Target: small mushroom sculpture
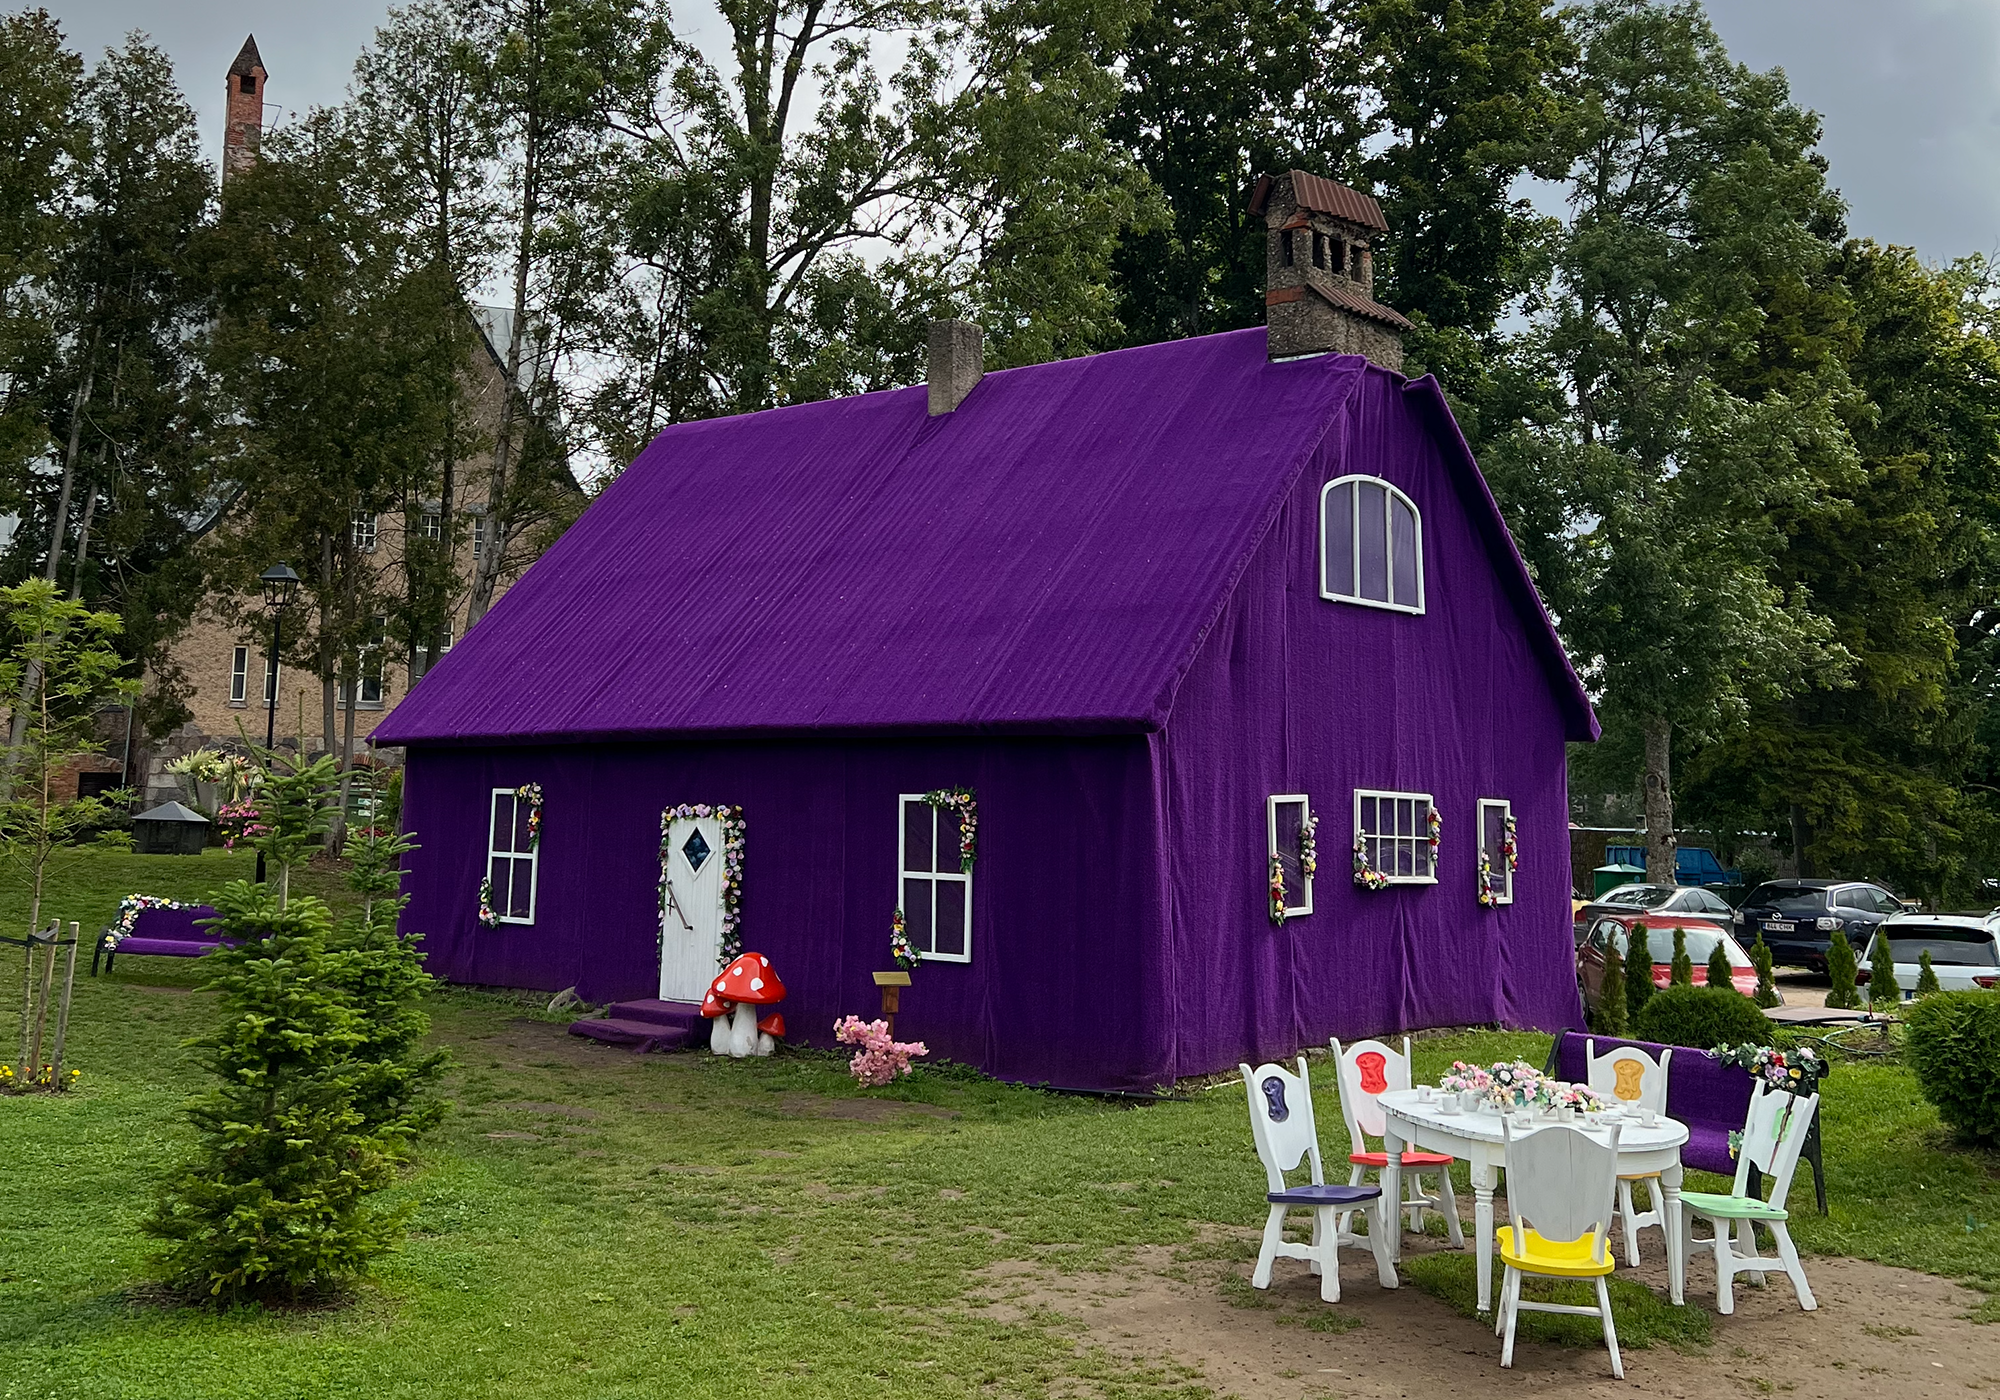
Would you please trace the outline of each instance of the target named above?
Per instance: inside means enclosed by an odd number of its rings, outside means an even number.
[[[784,1035],[783,1014],[774,1012],[759,1018],[756,1008],[782,1002],[787,992],[765,956],[747,951],[728,964],[710,986],[701,1006],[701,1015],[716,1021],[711,1034],[711,1049],[718,1054],[740,1057],[773,1054],[777,1037]]]

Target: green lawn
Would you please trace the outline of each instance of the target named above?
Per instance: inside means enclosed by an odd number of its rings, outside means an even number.
[[[112,978],[80,983],[70,1044],[84,1087],[72,1097],[0,1099],[0,1153],[14,1190],[0,1224],[0,1397],[425,1396],[908,1396],[1207,1393],[1194,1377],[1077,1349],[1059,1319],[1000,1320],[975,1299],[985,1265],[1023,1259],[1060,1269],[1106,1266],[1126,1243],[1195,1246],[1206,1223],[1259,1224],[1262,1200],[1240,1089],[1227,1085],[1147,1108],[1057,1096],[934,1070],[889,1090],[860,1091],[830,1056],[723,1063],[702,1055],[632,1057],[574,1043],[515,1000],[457,991],[433,998],[438,1038],[459,1057],[447,1090],[457,1107],[399,1190],[417,1204],[415,1234],[348,1307],[311,1315],[220,1315],[155,1307],[142,1288],[148,1244],[135,1230],[155,1180],[183,1148],[178,1106],[197,1082],[182,1044],[209,1014],[194,962],[133,958]],[[1812,1215],[1805,1181],[1794,1194],[1800,1244],[1959,1275],[2000,1295],[2000,1178],[1994,1159],[1950,1150],[1902,1070],[1843,1068],[1828,1085],[1828,1159],[1835,1214]],[[90,856],[74,864],[57,903],[91,929],[133,890],[191,898],[248,868],[248,857]],[[1432,1077],[1456,1057],[1544,1056],[1545,1037],[1471,1034],[1419,1041],[1419,1072]],[[24,918],[18,888],[0,887],[0,924]],[[1693,1346],[1700,1336],[1660,1324],[1662,1341]],[[1321,1093],[1322,1129],[1339,1122],[1332,1095]]]

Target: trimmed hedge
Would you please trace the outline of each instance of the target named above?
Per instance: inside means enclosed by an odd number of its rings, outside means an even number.
[[[1925,1097],[1937,1107],[1941,1116],[1963,1139],[2000,1147],[2000,991],[1962,991],[1931,994],[1907,1008],[1905,1054]]]
[[[1633,1019],[1633,1038],[1663,1044],[1708,1049],[1724,1044],[1765,1043],[1771,1039],[1772,1024],[1750,998],[1725,988],[1681,986],[1660,990]]]

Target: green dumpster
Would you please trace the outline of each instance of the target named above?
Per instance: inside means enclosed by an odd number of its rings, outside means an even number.
[[[1642,880],[1646,874],[1642,867],[1621,863],[1612,863],[1593,869],[1593,898],[1600,897],[1615,887]]]

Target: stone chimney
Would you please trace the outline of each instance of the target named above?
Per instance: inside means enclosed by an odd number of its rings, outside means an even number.
[[[228,70],[224,149],[221,176],[223,182],[255,164],[261,137],[267,74],[253,36],[248,37]]]
[[[960,320],[935,320],[930,323],[928,353],[928,408],[931,416],[953,412],[965,399],[983,376],[982,332],[978,325]]]
[[[1271,360],[1325,353],[1359,354],[1387,369],[1402,370],[1402,335],[1414,327],[1404,316],[1374,300],[1371,239],[1388,231],[1377,200],[1338,183],[1301,171],[1294,170],[1260,178],[1251,197],[1250,213],[1264,217],[1267,229],[1267,344]]]

